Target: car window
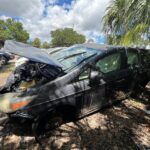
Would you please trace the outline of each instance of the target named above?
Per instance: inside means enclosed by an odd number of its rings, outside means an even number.
[[[87,69],[80,74],[78,80],[81,80],[88,79],[90,74],[90,68]]]
[[[143,64],[147,66],[150,66],[150,54],[148,53],[143,53],[142,56],[143,60]]]
[[[108,73],[114,71],[119,70],[121,66],[121,54],[119,53],[115,53],[113,54],[112,54],[101,59],[96,63],[96,67],[102,72],[104,73]]]
[[[101,51],[96,49],[83,47],[70,47],[72,48],[67,48],[56,52],[50,55],[54,58],[57,59],[62,66],[65,71],[78,65],[85,60],[97,54],[101,53]]]
[[[135,65],[139,63],[138,53],[137,52],[129,51],[128,50],[127,55],[128,60],[127,61],[128,65]]]

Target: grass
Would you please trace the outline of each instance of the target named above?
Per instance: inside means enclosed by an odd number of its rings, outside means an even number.
[[[135,99],[129,99],[130,103],[131,104],[136,107],[140,107],[140,109],[143,105],[142,101]]]
[[[0,68],[0,72],[1,74],[4,73],[9,73],[14,70],[14,63],[7,63],[9,64],[2,66],[4,67]]]

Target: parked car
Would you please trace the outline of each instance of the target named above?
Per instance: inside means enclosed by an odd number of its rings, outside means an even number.
[[[15,59],[14,58],[14,57],[11,53],[5,52],[4,52],[0,50],[0,66],[7,64],[9,60]]]
[[[57,51],[49,56],[45,55],[42,51],[40,55],[40,50],[32,52],[32,55],[26,53],[33,48],[31,47],[19,44],[17,42],[7,41],[4,48],[5,49],[10,52],[32,60],[32,61],[45,63],[51,66],[61,68],[65,73],[46,83],[39,86],[33,86],[22,92],[5,93],[0,95],[0,108],[1,112],[6,113],[9,117],[10,122],[15,122],[15,126],[22,128],[28,127],[36,136],[46,133],[46,132],[59,126],[68,120],[78,119],[91,114],[117,101],[120,101],[126,98],[126,94],[130,94],[132,92],[137,92],[140,87],[145,87],[150,78],[150,53],[148,50],[116,46],[102,45],[91,43],[74,45],[72,47]]]

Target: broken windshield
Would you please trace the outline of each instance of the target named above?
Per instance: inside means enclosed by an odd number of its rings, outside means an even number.
[[[102,52],[100,51],[95,49],[83,47],[73,47],[69,48],[55,52],[56,53],[51,54],[52,57],[56,59],[62,64],[63,68],[63,70],[67,70],[67,69],[76,67],[79,64],[84,60],[87,58],[90,58],[90,56],[94,56],[96,54]]]

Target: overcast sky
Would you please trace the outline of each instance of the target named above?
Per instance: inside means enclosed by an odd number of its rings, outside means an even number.
[[[50,31],[54,30],[58,28],[70,27],[74,28],[77,32],[84,34],[87,38],[94,38],[97,42],[101,43],[104,42],[104,37],[102,32],[101,31],[102,18],[104,15],[106,8],[109,4],[109,0],[0,0],[0,19],[5,19],[9,17],[13,18],[22,22],[24,26],[24,27],[30,34],[30,39],[35,39],[33,38],[38,37],[43,41],[50,41],[51,39],[50,35]]]

